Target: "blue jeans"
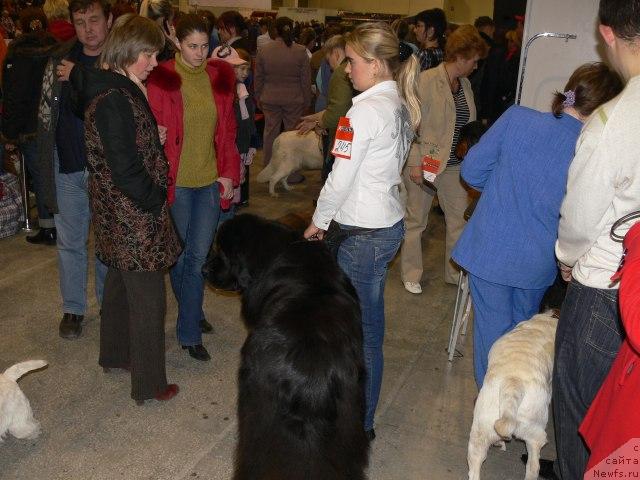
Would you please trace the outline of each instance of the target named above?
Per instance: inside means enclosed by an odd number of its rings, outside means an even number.
[[[63,312],[79,315],[85,315],[87,308],[88,250],[89,228],[91,218],[87,186],[88,182],[88,173],[86,169],[80,172],[66,173],[60,173],[57,152],[54,151],[54,168],[58,213],[54,215],[55,224],[57,232],[57,246],[60,286],[63,303]],[[96,256],[95,261],[95,293],[99,305],[101,304],[105,277],[107,272],[107,267]]]
[[[379,229],[372,233],[347,237],[340,246],[338,253],[338,263],[350,280],[355,288],[359,298],[362,314],[364,357],[366,372],[365,392],[366,408],[364,427],[366,431],[372,429],[381,387],[383,370],[384,310],[384,290],[388,265],[399,249],[405,230],[402,220],[391,227]],[[350,228],[343,225],[342,228]]]
[[[484,280],[469,273],[468,277],[474,316],[474,372],[477,385],[480,390],[487,370],[489,351],[495,342],[503,335],[514,329],[521,322],[529,319],[539,311],[541,301],[547,288],[535,289],[524,289],[501,285]]]
[[[570,284],[562,307],[556,335],[552,396],[557,456],[559,460],[553,464],[557,474],[564,480],[583,479],[589,455],[588,451],[579,434],[578,429],[587,411],[605,379],[616,356],[622,340],[623,332],[618,309],[618,290],[598,289],[585,286],[574,280]]]
[[[199,322],[205,317],[202,310],[204,293],[204,280],[202,270],[218,226],[224,215],[220,208],[220,195],[218,181],[210,185],[198,188],[176,187],[175,201],[171,207],[171,213],[178,233],[184,244],[184,249],[170,273],[171,285],[178,303],[177,338],[181,345],[190,346],[203,343]]]
[[[38,224],[40,228],[52,228],[55,226],[53,216],[49,211],[44,204],[42,192],[44,184],[44,179],[38,168],[38,160],[37,141],[34,137],[34,139],[23,142],[18,145],[19,149],[23,156],[25,166],[31,177],[34,193],[35,193],[38,216]]]

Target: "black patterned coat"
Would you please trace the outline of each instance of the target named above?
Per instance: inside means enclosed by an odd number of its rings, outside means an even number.
[[[72,71],[71,80],[85,101],[85,137],[90,175],[89,193],[96,244],[96,255],[108,266],[125,271],[158,271],[169,267],[175,263],[181,251],[180,241],[169,214],[166,195],[168,166],[159,138],[157,124],[141,89],[125,76],[112,72],[91,70],[76,66]]]

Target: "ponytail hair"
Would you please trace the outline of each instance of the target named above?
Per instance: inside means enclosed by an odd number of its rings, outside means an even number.
[[[290,18],[286,17],[278,17],[275,23],[275,27],[277,31],[278,36],[282,38],[287,47],[291,46],[293,42],[293,22]]]
[[[555,92],[551,109],[555,117],[561,117],[566,107],[573,107],[580,115],[587,117],[602,104],[612,99],[622,91],[624,85],[618,74],[602,62],[586,63],[577,68],[568,80],[563,92]]]
[[[416,55],[411,54],[406,60],[402,62],[398,71],[395,75],[401,95],[405,100],[410,116],[413,128],[417,131],[421,118],[421,114],[420,103],[418,93],[418,78],[421,70],[419,61]]]
[[[404,100],[410,115],[412,127],[416,130],[420,122],[421,113],[417,87],[420,70],[419,62],[416,56],[411,53],[409,45],[401,47],[398,38],[387,24],[381,23],[362,23],[346,36],[346,42],[357,54],[366,59],[382,61],[388,67],[397,83],[400,95]]]

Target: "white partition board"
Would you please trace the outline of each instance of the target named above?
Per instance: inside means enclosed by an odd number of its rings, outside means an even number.
[[[548,32],[577,34],[577,40],[566,40],[555,38],[540,38],[534,41],[529,48],[522,88],[521,105],[549,112],[553,91],[562,90],[572,72],[583,63],[604,60],[602,47],[597,29],[597,14],[599,0],[529,0],[527,6],[521,65],[524,60],[524,47],[529,39],[539,33]]]

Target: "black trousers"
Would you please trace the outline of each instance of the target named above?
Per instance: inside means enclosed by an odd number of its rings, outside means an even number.
[[[114,368],[130,366],[131,376],[131,397],[135,400],[143,400],[150,399],[167,388],[165,365],[165,343],[164,322],[166,307],[164,272],[160,271],[148,272],[131,272],[119,270],[109,267],[105,280],[101,315],[99,364],[104,367]]]

